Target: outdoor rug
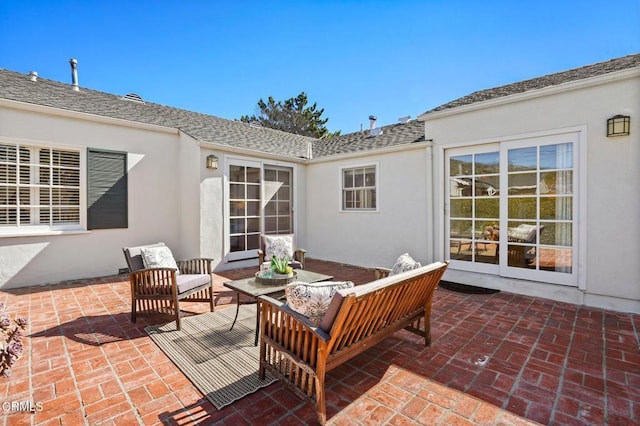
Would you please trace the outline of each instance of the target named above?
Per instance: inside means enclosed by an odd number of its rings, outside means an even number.
[[[238,318],[233,330],[229,330],[236,310],[234,306],[203,314],[182,318],[180,331],[175,331],[175,322],[162,325],[149,326],[145,329],[149,335],[170,359],[213,404],[219,410],[239,399],[269,385],[277,380],[268,371],[264,381],[258,378],[259,356],[259,346],[254,346],[256,310],[255,305],[241,306]]]

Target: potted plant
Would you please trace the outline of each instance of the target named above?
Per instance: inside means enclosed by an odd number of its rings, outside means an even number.
[[[274,278],[290,278],[293,274],[293,268],[289,266],[289,261],[288,257],[284,257],[280,258],[275,256],[271,260],[271,269],[273,273]]]

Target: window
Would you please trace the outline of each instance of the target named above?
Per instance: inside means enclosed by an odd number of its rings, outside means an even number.
[[[374,165],[362,166],[364,167],[346,168],[342,169],[342,199],[341,208],[346,211],[351,210],[377,210],[377,167]]]
[[[77,229],[81,228],[81,160],[80,151],[76,150],[18,144],[0,143],[0,232],[13,233],[36,228],[40,230],[54,230]]]
[[[497,274],[507,277],[520,278],[576,286],[578,282],[576,265],[578,245],[577,236],[577,155],[579,136],[573,133],[531,139],[515,140],[487,145],[451,149],[447,151],[447,174],[448,180],[446,218],[449,254],[454,269]]]

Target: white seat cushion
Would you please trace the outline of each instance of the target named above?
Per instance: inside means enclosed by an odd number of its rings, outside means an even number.
[[[202,285],[210,284],[211,278],[210,276],[206,274],[183,274],[176,277],[178,292],[180,294],[186,292]]]

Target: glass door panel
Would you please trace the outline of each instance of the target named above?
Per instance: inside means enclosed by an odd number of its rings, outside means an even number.
[[[265,199],[264,210],[264,224],[265,234],[286,234],[293,233],[292,206],[292,169],[288,168],[265,165],[264,176],[264,187]]]
[[[507,195],[508,233],[507,265],[516,268],[559,272],[571,274],[573,270],[573,207],[574,203],[573,190],[573,143],[559,143],[507,150],[508,168],[507,174],[508,188]]]
[[[499,190],[500,176],[500,157],[498,151],[450,156],[448,164],[449,174],[449,216],[448,220],[449,254],[451,259],[476,264],[480,263],[489,264],[498,264],[499,245],[494,228],[498,230],[500,206]]]
[[[260,222],[260,177],[261,171],[259,167],[254,167],[243,165],[230,165],[229,170],[229,215],[230,225],[229,229],[230,237],[230,252],[245,252],[251,250],[259,249]]]

